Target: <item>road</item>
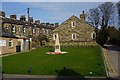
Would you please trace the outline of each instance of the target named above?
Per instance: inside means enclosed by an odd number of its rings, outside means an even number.
[[[115,45],[104,45],[106,50],[107,57],[108,59],[107,58],[108,62],[108,66],[109,64],[108,68],[109,66],[108,71],[108,76],[110,77],[114,77],[112,78],[117,77],[118,77],[118,76],[120,73],[120,68],[119,70],[120,64],[120,47]]]

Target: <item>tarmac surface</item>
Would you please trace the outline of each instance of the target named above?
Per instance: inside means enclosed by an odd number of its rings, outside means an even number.
[[[119,77],[120,69],[119,70],[120,66],[120,47],[115,45],[104,45],[106,50],[106,54],[108,59],[107,58],[108,62],[108,66],[109,64],[108,68],[109,67],[107,71],[108,71],[108,77],[117,78]]]

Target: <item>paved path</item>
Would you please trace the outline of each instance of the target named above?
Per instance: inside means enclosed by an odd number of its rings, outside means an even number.
[[[119,72],[119,66],[118,68],[119,64],[118,65],[119,61],[118,63],[119,59],[118,57],[120,56],[120,47],[113,45],[103,45],[106,47],[104,48],[106,52],[106,59],[107,65],[106,63],[107,67],[106,65],[108,73],[108,77],[113,77],[114,78],[118,77],[118,72],[119,74],[118,70]]]
[[[52,76],[42,75],[20,75],[8,74],[4,74],[3,76],[3,80],[106,80],[106,77],[94,77],[84,76],[86,77],[78,76],[58,76],[60,75],[56,76]]]

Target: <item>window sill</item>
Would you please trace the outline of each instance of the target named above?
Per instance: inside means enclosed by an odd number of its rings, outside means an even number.
[[[9,47],[9,49],[13,49],[13,47]]]
[[[73,41],[77,39],[72,39]]]
[[[71,26],[74,28],[76,26]]]

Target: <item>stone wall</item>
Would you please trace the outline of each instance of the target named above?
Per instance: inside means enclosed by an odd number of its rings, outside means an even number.
[[[54,36],[57,32],[59,35],[60,43],[67,43],[71,42],[69,43],[74,42],[76,43],[81,42],[94,42],[96,41],[92,39],[92,34],[94,33],[95,35],[95,28],[87,23],[83,20],[76,17],[77,16],[73,16],[71,17],[67,20],[64,22],[59,26],[55,29],[53,31],[53,36],[51,36],[51,42],[52,42],[56,41],[54,40]],[[72,34],[76,34],[76,39],[73,40],[72,38]],[[75,22],[75,27],[72,27],[72,22]]]
[[[2,54],[11,53],[17,52],[16,51],[16,45],[18,44],[18,40],[16,38],[6,38],[2,37],[1,40],[6,40],[6,46],[4,46],[0,47],[2,50]],[[12,45],[13,45],[10,49],[9,46],[9,40],[11,39],[12,41]]]

